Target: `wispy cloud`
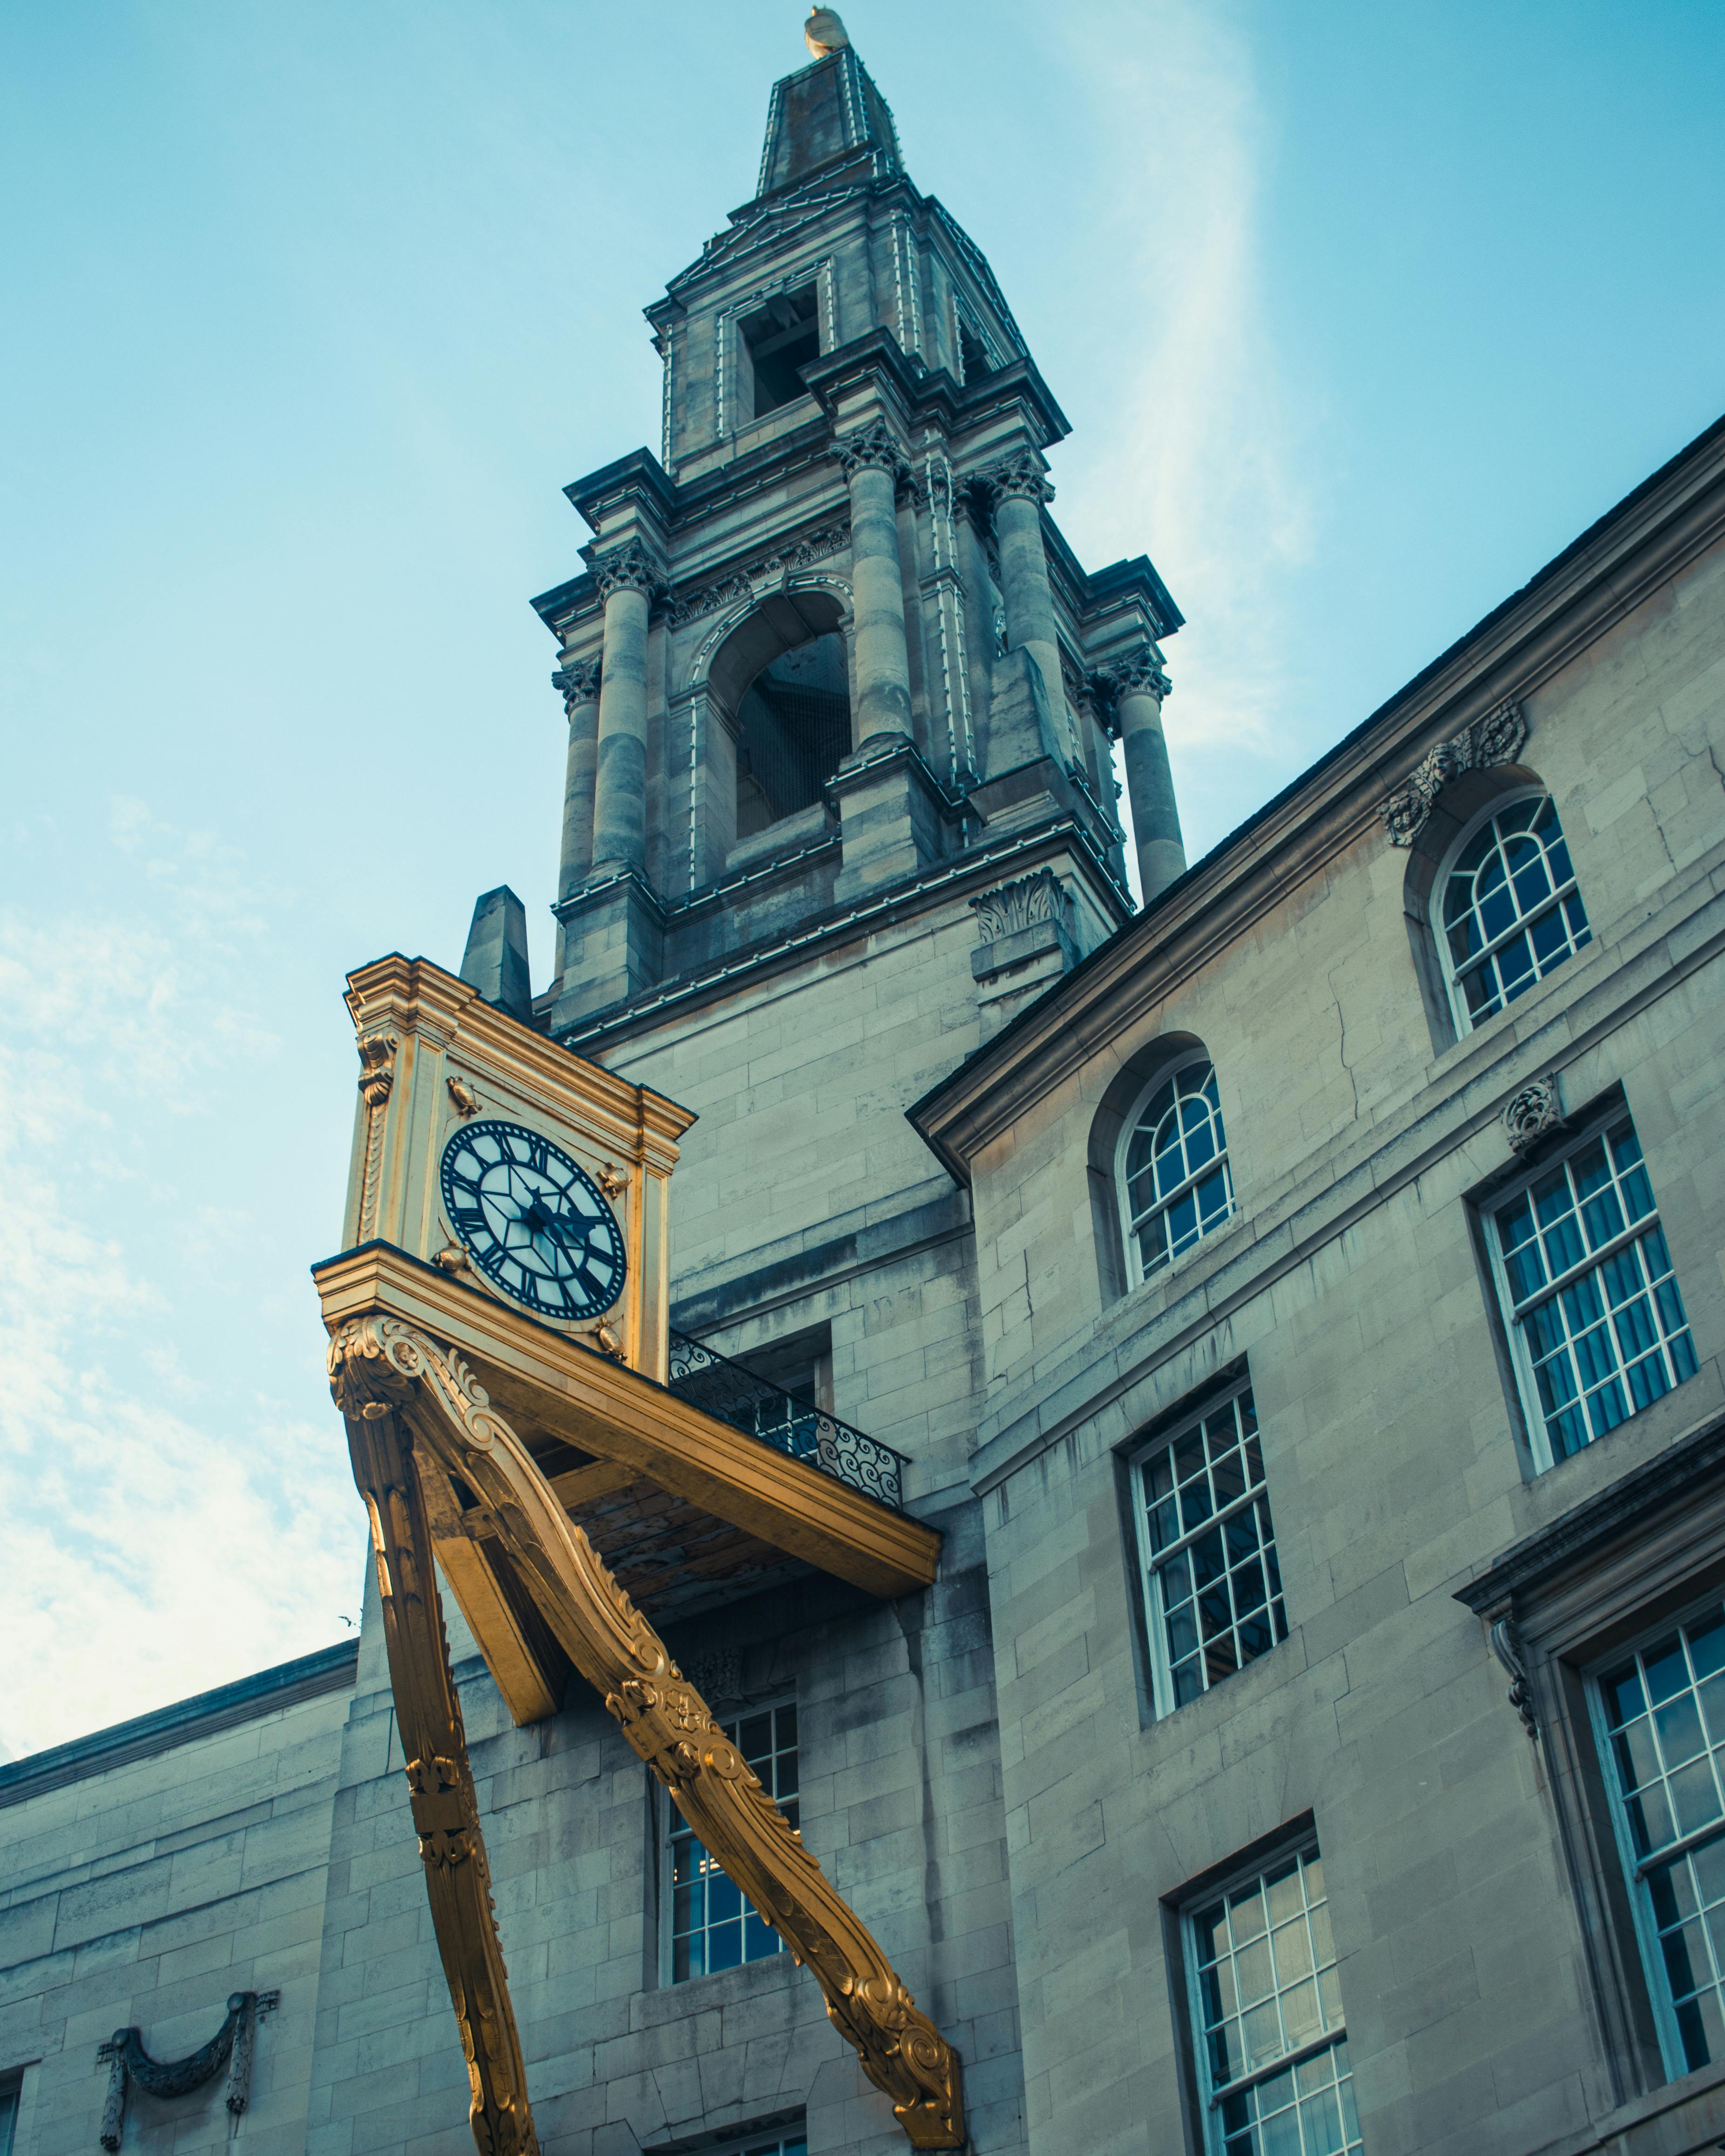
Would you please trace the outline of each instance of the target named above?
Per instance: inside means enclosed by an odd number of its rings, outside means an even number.
[[[1073,50],[1091,91],[1110,212],[1107,227],[1112,265],[1106,305],[1096,310],[1120,393],[1106,441],[1076,442],[1066,452],[1061,511],[1098,558],[1149,550],[1189,619],[1169,656],[1177,694],[1168,715],[1175,762],[1193,765],[1194,751],[1227,747],[1275,762],[1289,752],[1276,724],[1286,703],[1287,579],[1312,551],[1315,500],[1304,460],[1305,419],[1294,412],[1267,321],[1261,210],[1275,141],[1256,88],[1250,44],[1233,9],[1188,0],[1119,0],[1070,18]]]
[[[12,1669],[0,1737],[21,1753],[234,1677],[329,1638],[356,1591],[356,1520],[328,1429],[307,1424],[198,1358],[197,1283],[220,1262],[244,1224],[226,1209],[168,1199],[172,1232],[163,1227],[161,1157],[186,1158],[182,1119],[220,1101],[223,1115],[244,1112],[237,1084],[275,1045],[267,1022],[249,1000],[247,963],[263,929],[236,855],[204,838],[166,830],[136,803],[118,804],[109,834],[141,880],[139,904],[125,914],[0,912],[0,1228],[8,1253],[0,1296],[0,1586]]]

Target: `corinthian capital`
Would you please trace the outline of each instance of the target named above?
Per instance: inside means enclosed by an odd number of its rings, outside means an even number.
[[[567,708],[594,701],[598,697],[601,683],[601,660],[568,661],[551,674],[552,685],[563,695]]]
[[[858,470],[874,469],[886,470],[897,483],[909,477],[910,467],[897,441],[884,421],[878,418],[855,434],[834,440],[833,453],[840,463],[848,480]]]
[[[1144,647],[1098,670],[1094,679],[1114,703],[1127,696],[1150,695],[1160,703],[1172,692],[1169,679],[1148,647]]]
[[[978,484],[987,491],[991,501],[1009,497],[1029,500],[1040,505],[1054,499],[1055,490],[1046,477],[1040,457],[1028,448],[998,461],[974,475]]]
[[[615,552],[601,556],[593,562],[592,571],[603,600],[607,600],[618,590],[635,590],[650,598],[664,587],[664,578],[639,542],[633,540]]]

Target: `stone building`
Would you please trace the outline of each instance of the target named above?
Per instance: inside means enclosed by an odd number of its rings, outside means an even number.
[[[728,1357],[761,1437],[854,1430],[901,1455],[901,1503],[945,1537],[935,1586],[883,1604],[797,1561],[750,1569],[680,1544],[634,1490],[591,1496],[593,1532],[631,1503],[643,1602],[963,2062],[971,2148],[1029,2155],[1676,2155],[1725,2144],[1725,421],[1681,454],[1202,861],[1185,868],[1160,726],[1175,604],[1145,557],[1086,572],[1050,516],[1043,454],[1065,427],[979,250],[906,175],[888,108],[829,14],[813,62],[773,90],[758,192],[649,311],[665,367],[665,438],[567,490],[594,533],[582,572],[541,598],[570,725],[554,985],[530,1005],[520,908],[506,892],[480,901],[463,977],[547,1035],[696,1111],[675,1176],[674,1322],[689,1358]],[[336,2155],[470,2146],[465,2075],[428,1914],[372,1593],[359,1640],[0,1770],[0,2087],[17,2156],[95,2147],[120,2027],[160,2061],[196,2051],[240,1999],[250,2084],[128,2092],[121,2145]],[[538,2138],[557,2156],[880,2156],[906,2143],[780,1941],[710,1866],[587,1687],[520,1727],[450,1612]],[[1122,743],[1144,906],[1132,910],[1111,773]]]

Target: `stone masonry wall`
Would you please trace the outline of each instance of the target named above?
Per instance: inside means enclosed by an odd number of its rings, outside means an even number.
[[[1549,1791],[1474,1617],[1452,1595],[1503,1549],[1712,1419],[1725,1403],[1725,554],[1716,550],[1528,699],[1525,762],[1554,793],[1595,934],[1593,946],[1476,1033],[1434,1056],[1409,948],[1400,854],[1375,824],[987,1150],[975,1176],[978,1267],[991,1392],[975,1471],[987,1522],[1031,2146],[1045,2156],[1197,2147],[1176,2036],[1186,2009],[1169,1917],[1189,1882],[1285,1824],[1312,1815],[1325,1860],[1365,2145],[1373,2156],[1475,2156],[1586,2143],[1615,2102]],[[1642,1142],[1702,1363],[1700,1374],[1576,1457],[1535,1479],[1495,1346],[1491,1295],[1470,1227],[1469,1194],[1514,1164],[1496,1114],[1514,1086],[1555,1065],[1571,1112],[1622,1086]],[[1136,1432],[1242,1358],[1254,1383],[1291,1633],[1287,1642],[1176,1715],[1151,1718],[1133,1647],[1138,1561],[1121,1502],[1118,1462]],[[1103,1307],[1085,1162],[1091,1117],[1115,1074],[1160,1033],[1196,1035],[1216,1060],[1240,1209],[1235,1219],[1158,1280]]]

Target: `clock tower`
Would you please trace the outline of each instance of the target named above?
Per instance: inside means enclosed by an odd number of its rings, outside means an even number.
[[[534,602],[560,649],[555,674],[569,723],[553,989],[538,1014],[557,1039],[589,1049],[635,1012],[744,975],[793,939],[820,944],[836,927],[1046,869],[1066,964],[1131,912],[1110,745],[1122,737],[1142,888],[1150,896],[1185,865],[1161,724],[1163,640],[1183,619],[1146,556],[1086,572],[1054,522],[1045,454],[1069,429],[983,252],[943,205],[911,181],[891,111],[835,14],[821,9],[808,27],[812,62],[773,88],[755,192],[647,311],[664,368],[663,434],[565,489],[593,532],[578,573]]]

